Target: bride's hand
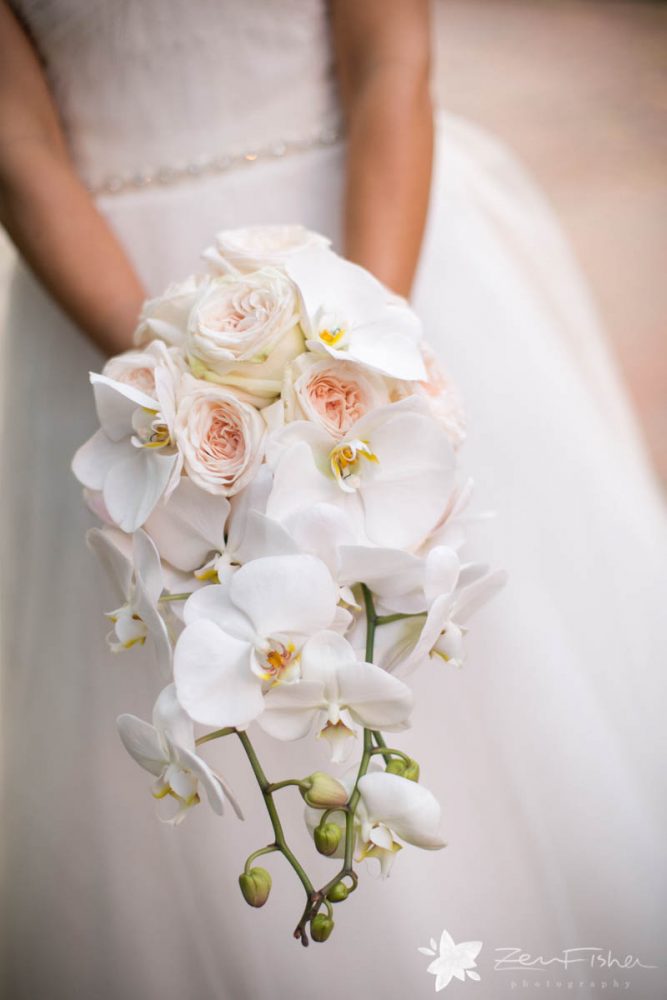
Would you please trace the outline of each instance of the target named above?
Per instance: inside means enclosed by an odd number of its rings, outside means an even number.
[[[348,152],[345,217],[345,254],[372,271],[391,288],[408,296],[418,260],[428,205],[433,147],[433,123],[430,93],[430,29],[428,0],[334,0],[332,7],[333,28],[342,97],[347,120]]]
[[[141,284],[125,254],[73,169],[55,107],[34,49],[12,12],[4,3],[0,3],[0,221],[31,268],[64,310],[102,349],[112,354],[128,347],[144,294]]]

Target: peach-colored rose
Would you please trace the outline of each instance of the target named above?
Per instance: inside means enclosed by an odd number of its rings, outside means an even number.
[[[155,399],[156,393],[156,366],[164,367],[174,376],[185,368],[185,360],[177,349],[167,347],[163,342],[155,340],[142,350],[129,350],[108,360],[103,369],[104,375],[117,381],[134,387]]]
[[[410,395],[422,395],[427,399],[432,415],[441,425],[446,432],[454,448],[458,448],[463,442],[466,436],[465,415],[461,398],[457,387],[452,383],[444,372],[439,361],[428,343],[422,340],[420,348],[427,374],[427,380],[415,382],[404,382],[396,381],[392,394],[392,399],[397,400]]]
[[[176,416],[176,433],[177,443],[183,457],[185,471],[195,484],[209,493],[230,496],[238,492],[252,479],[263,457],[264,422],[255,407],[238,399],[230,390],[203,382],[186,375],[182,380]]]
[[[388,402],[389,398],[387,385],[383,377],[377,373],[363,369],[357,364],[326,358],[311,354],[305,354],[296,359],[286,373],[282,394],[286,420],[305,419],[317,423],[336,439],[341,438],[357,420],[371,410]]]

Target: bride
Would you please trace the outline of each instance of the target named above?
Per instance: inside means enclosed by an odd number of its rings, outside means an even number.
[[[456,941],[481,940],[479,996],[541,995],[552,971],[505,972],[497,963],[506,948],[556,961],[567,948],[595,948],[642,964],[556,966],[580,997],[598,994],[601,980],[628,980],[642,1000],[665,996],[660,962],[665,914],[663,718],[667,633],[663,626],[667,556],[663,508],[622,390],[608,359],[588,298],[548,209],[515,162],[496,141],[462,120],[431,112],[427,0],[283,0],[141,0],[15,0],[0,8],[0,212],[21,257],[13,276],[3,359],[2,526],[2,991],[13,1000],[190,1000],[360,997],[405,1000],[434,990],[419,949],[446,929]],[[296,221],[328,235],[339,249],[412,301],[436,350],[464,397],[469,425],[464,461],[475,477],[478,509],[496,509],[496,520],[481,523],[480,551],[509,572],[509,586],[477,619],[463,671],[443,666],[416,678],[420,696],[409,751],[424,760],[424,781],[443,803],[447,851],[400,857],[387,884],[366,879],[328,944],[302,950],[289,938],[298,889],[276,863],[271,904],[256,913],[244,906],[236,884],[248,843],[262,842],[266,823],[258,805],[244,801],[246,824],[197,810],[177,831],[157,823],[145,782],[118,743],[114,718],[124,710],[148,717],[158,682],[149,665],[103,653],[105,594],[83,541],[89,522],[68,462],[96,424],[86,372],[101,369],[105,354],[128,348],[142,299],[198,267],[198,254],[219,228]],[[246,774],[235,747],[213,747],[228,773]],[[274,764],[284,774],[299,745]]]

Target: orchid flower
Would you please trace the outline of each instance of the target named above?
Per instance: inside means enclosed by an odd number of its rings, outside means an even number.
[[[446,434],[428,415],[424,400],[410,398],[377,409],[358,420],[340,442],[309,422],[293,422],[275,435],[269,446],[268,459],[275,468],[273,489],[267,505],[267,514],[279,521],[319,503],[331,504],[342,509],[360,541],[374,545],[411,550],[421,544],[441,519],[455,482],[455,456]]]
[[[115,529],[89,529],[86,537],[88,545],[99,558],[122,602],[118,608],[107,615],[115,627],[106,638],[113,652],[120,652],[145,643],[147,638],[151,637],[160,669],[168,674],[170,670],[172,651],[167,626],[160,612],[158,602],[164,588],[164,581],[159,555],[150,537],[141,528],[130,539]]]
[[[462,666],[465,658],[464,642],[469,618],[503,587],[506,581],[506,573],[502,571],[487,572],[483,565],[470,564],[461,568],[455,587],[438,592],[437,588],[427,589],[429,604],[427,614],[411,617],[384,626],[378,631],[376,639],[376,654],[378,662],[386,669],[403,677],[437,657],[457,667]]]
[[[243,728],[260,715],[264,707],[264,691],[270,687],[299,677],[301,650],[307,638],[317,632],[348,623],[349,615],[337,606],[337,587],[325,565],[309,554],[259,557],[239,568],[221,584],[208,586],[194,593],[187,601],[184,611],[185,628],[175,647],[174,674],[179,699],[192,718],[203,724]]]
[[[373,729],[395,731],[406,728],[413,701],[412,693],[406,685],[372,663],[359,662],[351,645],[340,635],[331,631],[322,631],[310,638],[301,650],[300,679],[292,683],[272,687],[264,697],[264,711],[257,722],[267,733],[281,740],[300,739],[316,727],[319,736],[331,742],[332,760],[337,763],[347,756],[346,752],[355,738],[354,724]]]
[[[304,306],[302,323],[307,332],[307,344],[311,350],[362,365],[390,376],[404,380],[424,380],[427,376],[419,345],[421,330],[420,322],[405,300],[393,295],[376,279],[361,267],[343,259],[326,248],[314,248],[287,258],[285,269],[300,290]]]
[[[117,724],[120,737],[126,749],[136,762],[156,778],[152,795],[160,801],[168,796],[176,800],[179,808],[174,815],[162,821],[174,824],[180,823],[189,809],[200,801],[199,786],[203,788],[215,813],[223,814],[225,798],[229,800],[238,818],[243,818],[240,808],[226,783],[196,754],[193,724],[178,702],[174,685],[170,684],[159,695],[154,708],[152,725],[130,714],[118,716]]]
[[[123,530],[132,533],[145,522],[162,496],[172,491],[178,483],[182,461],[174,443],[175,387],[178,371],[168,363],[167,349],[163,348],[165,361],[154,368],[155,395],[151,396],[131,384],[114,380],[107,376],[91,373],[90,378],[94,391],[97,413],[102,427],[75,453],[72,465],[73,473],[86,488],[102,491],[105,507],[113,521]]]
[[[382,878],[388,876],[396,854],[402,847],[401,841],[428,850],[437,850],[447,846],[440,833],[441,811],[439,803],[430,791],[418,783],[380,769],[372,769],[359,779],[358,786],[360,797],[355,816],[355,856],[358,861],[373,858],[379,860]],[[320,821],[323,812],[306,807],[305,816],[307,825],[312,832]],[[344,813],[334,812],[327,818],[344,830]],[[349,774],[341,781],[351,792],[356,776]],[[338,847],[332,857],[341,857],[344,850],[343,836]]]

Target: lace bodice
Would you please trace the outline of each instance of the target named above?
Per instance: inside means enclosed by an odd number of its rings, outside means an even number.
[[[331,141],[339,131],[339,113],[325,0],[49,0],[14,0],[13,7],[28,29],[42,59],[80,174],[94,191],[114,190],[172,179],[185,173],[227,168],[257,155],[282,155],[305,145]]]

